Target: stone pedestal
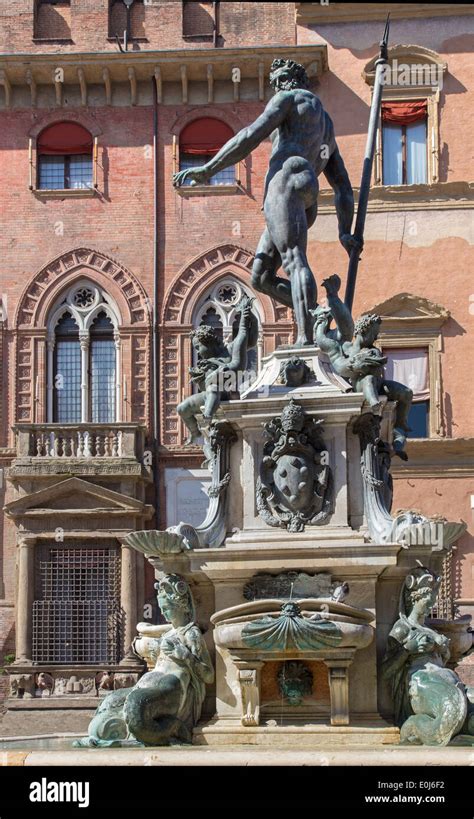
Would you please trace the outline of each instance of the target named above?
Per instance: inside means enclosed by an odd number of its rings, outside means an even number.
[[[391,494],[390,465],[394,404],[381,397],[380,415],[374,417],[360,393],[353,393],[347,383],[332,372],[329,362],[316,347],[279,350],[265,360],[257,381],[237,400],[222,402],[216,420],[234,433],[226,475],[227,496],[219,505],[227,535],[207,548],[186,548],[180,553],[162,554],[150,560],[158,571],[180,573],[191,585],[198,608],[198,618],[215,661],[216,683],[193,739],[198,744],[285,744],[290,746],[335,744],[361,745],[398,743],[399,731],[390,722],[392,704],[380,680],[379,667],[385,651],[388,633],[398,615],[399,588],[409,568],[419,560],[427,566],[437,561],[432,548],[423,540],[403,543],[403,533],[422,529],[428,519],[409,513],[394,520],[390,515]],[[263,617],[260,629],[280,628],[278,609],[285,601],[302,607],[305,621],[334,623],[344,636],[340,645],[295,643],[288,635],[282,612],[282,643],[275,647],[251,645],[233,632],[248,626],[252,632],[256,618]],[[278,695],[285,663],[304,663],[303,678],[312,680],[310,691],[301,702]],[[290,379],[284,365],[290,358],[298,358]],[[300,587],[310,589],[305,595],[292,593],[297,577]],[[303,375],[296,386],[294,374],[297,369]],[[458,525],[449,524],[445,531],[456,532]]]

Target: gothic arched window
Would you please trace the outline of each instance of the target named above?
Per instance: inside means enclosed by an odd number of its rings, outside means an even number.
[[[193,322],[194,328],[204,324],[213,327],[224,343],[229,344],[236,336],[239,328],[240,316],[239,304],[243,295],[254,297],[253,309],[261,325],[261,317],[259,305],[254,296],[234,278],[229,276],[215,285],[205,293],[196,310]],[[260,365],[263,343],[260,333],[257,347],[249,350],[247,356],[247,363],[248,383],[252,381]]]
[[[55,330],[54,361],[54,420],[63,423],[81,422],[81,351],[79,337],[79,327],[70,312],[66,311],[58,323]]]
[[[119,398],[120,348],[118,332],[119,318],[118,313],[109,296],[96,286],[88,282],[82,282],[73,287],[55,308],[49,323],[48,348],[48,420],[60,423],[112,423],[119,420]]]

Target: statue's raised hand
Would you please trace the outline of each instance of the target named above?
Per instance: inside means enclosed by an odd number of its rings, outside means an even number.
[[[337,274],[333,274],[322,281],[322,285],[326,290],[328,296],[333,296],[337,295],[341,286],[341,279]]]
[[[422,654],[428,652],[432,652],[436,644],[434,635],[428,633],[423,631],[415,631],[404,644],[405,649],[412,654]]]
[[[360,254],[363,248],[363,240],[360,240],[352,234],[344,234],[339,237],[340,242],[345,249],[350,257],[353,247],[357,248]]]
[[[208,184],[210,177],[205,165],[201,167],[189,168],[173,174],[173,187],[181,187],[186,181],[190,180],[192,184],[199,184],[203,185]]]
[[[330,309],[319,304],[315,309],[311,309],[309,312],[314,317],[315,327],[319,325],[329,325],[332,318],[332,315]]]

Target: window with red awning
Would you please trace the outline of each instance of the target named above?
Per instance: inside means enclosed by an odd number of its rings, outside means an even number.
[[[42,131],[38,138],[37,147],[39,155],[54,155],[59,156],[85,154],[92,154],[93,138],[89,131],[80,124],[72,122],[60,122],[49,126]]]
[[[420,101],[402,101],[382,102],[382,122],[398,124],[399,125],[408,125],[422,120],[427,117],[427,100]]]
[[[232,129],[223,121],[208,117],[196,120],[188,124],[183,130],[180,135],[180,152],[187,154],[208,155],[215,155],[225,143],[234,135]]]

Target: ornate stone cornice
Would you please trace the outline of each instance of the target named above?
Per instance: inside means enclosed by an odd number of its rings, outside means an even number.
[[[408,439],[406,446],[409,461],[401,463],[397,458],[392,460],[392,474],[394,478],[440,478],[465,478],[474,476],[474,438],[430,438],[428,439]]]
[[[183,103],[187,102],[190,82],[208,82],[211,66],[213,82],[226,80],[232,86],[232,70],[238,67],[242,79],[257,79],[257,98],[262,101],[271,63],[275,57],[287,57],[296,60],[304,65],[310,77],[319,76],[327,70],[327,45],[320,44],[282,46],[277,45],[239,48],[203,49],[147,50],[136,52],[109,51],[88,53],[81,52],[0,54],[0,81],[7,90],[5,107],[15,107],[15,88],[19,86],[29,89],[32,105],[37,105],[40,86],[76,86],[79,91],[83,106],[89,85],[104,86],[104,104],[113,104],[113,94],[114,84],[130,85],[130,104],[150,104],[149,100],[142,102],[137,92],[138,84],[146,82],[151,90],[152,77],[157,77],[159,102],[163,101],[163,86],[167,83],[181,83],[183,93]],[[54,71],[58,68],[62,69],[59,82]]]
[[[391,19],[427,17],[454,16],[472,14],[472,6],[468,4],[442,3],[438,4],[414,3],[332,3],[326,4],[301,2],[296,3],[297,11],[297,23],[303,25],[341,22],[350,22],[360,20],[364,22],[371,20],[385,20],[388,12],[390,12]]]
[[[447,69],[447,63],[443,61],[439,54],[433,50],[428,48],[413,44],[395,44],[388,49],[388,61],[390,65],[395,59],[400,63],[411,65],[414,63],[438,67],[443,74]],[[375,78],[375,65],[378,55],[375,55],[366,65],[363,71],[362,76],[369,85],[373,85]]]
[[[441,324],[449,318],[450,314],[448,310],[441,305],[437,304],[426,298],[406,292],[402,292],[391,297],[373,307],[370,311],[379,314],[384,322],[389,322],[391,319],[399,321],[409,321],[413,320],[429,322],[431,326]]]
[[[421,210],[431,211],[436,210],[470,209],[474,208],[474,183],[461,181],[440,183],[392,186],[371,186],[368,212],[406,211]],[[321,189],[319,196],[318,213],[323,214],[334,213],[334,195],[332,189]],[[354,187],[354,196],[357,204],[360,189]]]

